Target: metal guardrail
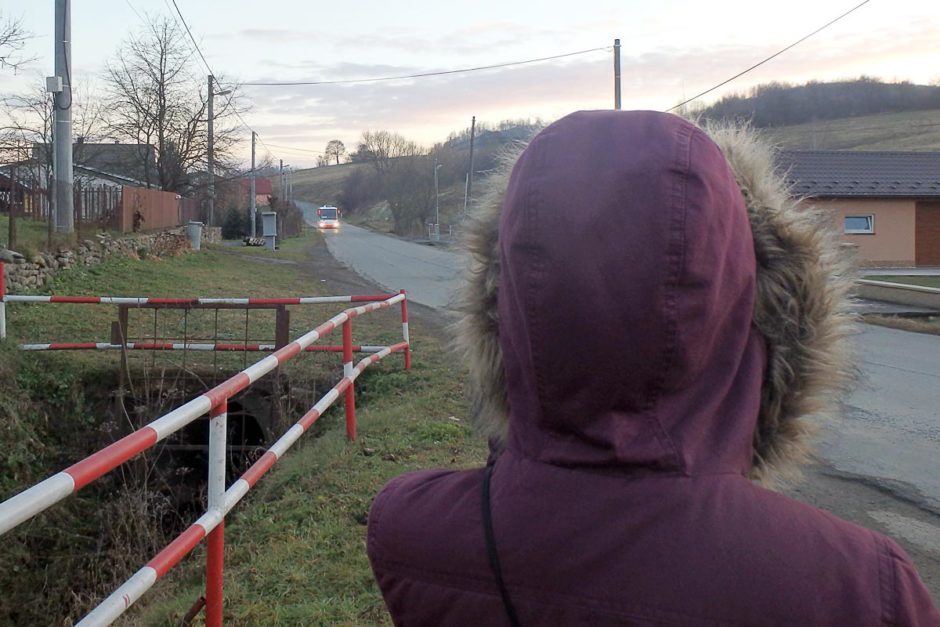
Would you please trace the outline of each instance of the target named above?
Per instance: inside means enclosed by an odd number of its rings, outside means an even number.
[[[411,362],[406,293],[402,291],[396,295],[379,296],[377,301],[347,309],[187,403],[43,481],[0,503],[0,536],[35,516],[208,413],[210,418],[208,464],[207,507],[205,513],[103,601],[78,624],[85,627],[110,624],[204,539],[208,538],[205,605],[207,626],[219,627],[222,623],[224,544],[224,518],[260,479],[340,396],[344,397],[347,439],[354,440],[356,435],[354,382],[366,368],[393,353],[404,353],[404,367],[409,370]],[[301,353],[319,349],[343,353],[344,376],[227,489],[225,484],[227,400]],[[403,341],[389,346],[356,346],[352,344],[352,319],[396,304],[400,304]],[[123,304],[118,297],[18,297],[5,294],[0,263],[0,323],[6,302],[95,303]],[[341,326],[343,345],[320,347],[312,344]],[[346,302],[364,297],[327,297],[316,302]],[[85,343],[67,348],[115,348],[109,344]],[[357,349],[371,354],[354,364],[353,353]],[[232,350],[267,350],[270,346],[262,345],[252,348],[243,345]],[[252,299],[193,299],[232,302]],[[230,350],[217,344],[203,350]],[[25,344],[25,350],[36,350]],[[297,299],[265,299],[280,301]]]

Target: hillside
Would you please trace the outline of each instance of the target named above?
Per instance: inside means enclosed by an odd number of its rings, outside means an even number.
[[[919,151],[940,151],[940,108],[931,110],[883,113],[872,115],[823,120],[760,129],[766,137],[784,149],[805,150]],[[370,165],[365,163],[349,163],[336,166],[319,167],[295,172],[294,191],[296,198],[318,204],[331,204],[343,207],[341,196],[345,180],[355,172],[368,171]],[[462,137],[451,137],[446,147],[450,175],[442,178],[440,186],[440,211],[442,224],[458,223],[463,207],[464,183],[460,175],[468,159],[468,149]],[[486,147],[478,152],[486,156],[476,161],[478,172],[474,187],[475,192],[481,190],[486,170],[495,165],[495,156],[500,148],[514,138],[497,137],[495,132],[483,136],[493,145],[487,145],[485,139],[478,143]],[[386,204],[376,200],[359,209],[358,222],[383,222],[382,230],[388,230],[388,212]],[[352,219],[356,210],[348,214]]]
[[[293,188],[294,196],[298,199],[320,205],[340,205],[339,197],[342,190],[343,183],[347,177],[355,171],[369,166],[364,163],[345,163],[345,164],[326,166],[294,171],[293,177]]]

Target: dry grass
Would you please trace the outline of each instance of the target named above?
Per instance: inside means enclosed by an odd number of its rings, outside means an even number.
[[[808,150],[856,150],[921,151],[940,150],[940,110],[890,113],[859,117],[828,120],[764,130],[767,136],[787,149]]]

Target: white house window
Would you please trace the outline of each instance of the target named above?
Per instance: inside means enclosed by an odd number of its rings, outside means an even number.
[[[844,219],[844,234],[874,234],[874,215],[856,215],[854,216],[846,216]]]

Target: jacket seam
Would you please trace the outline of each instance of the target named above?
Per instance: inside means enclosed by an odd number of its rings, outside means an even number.
[[[896,585],[896,571],[891,559],[886,540],[870,532],[878,547],[878,564],[879,582],[881,597],[881,622],[885,625],[892,626],[896,624]]]

